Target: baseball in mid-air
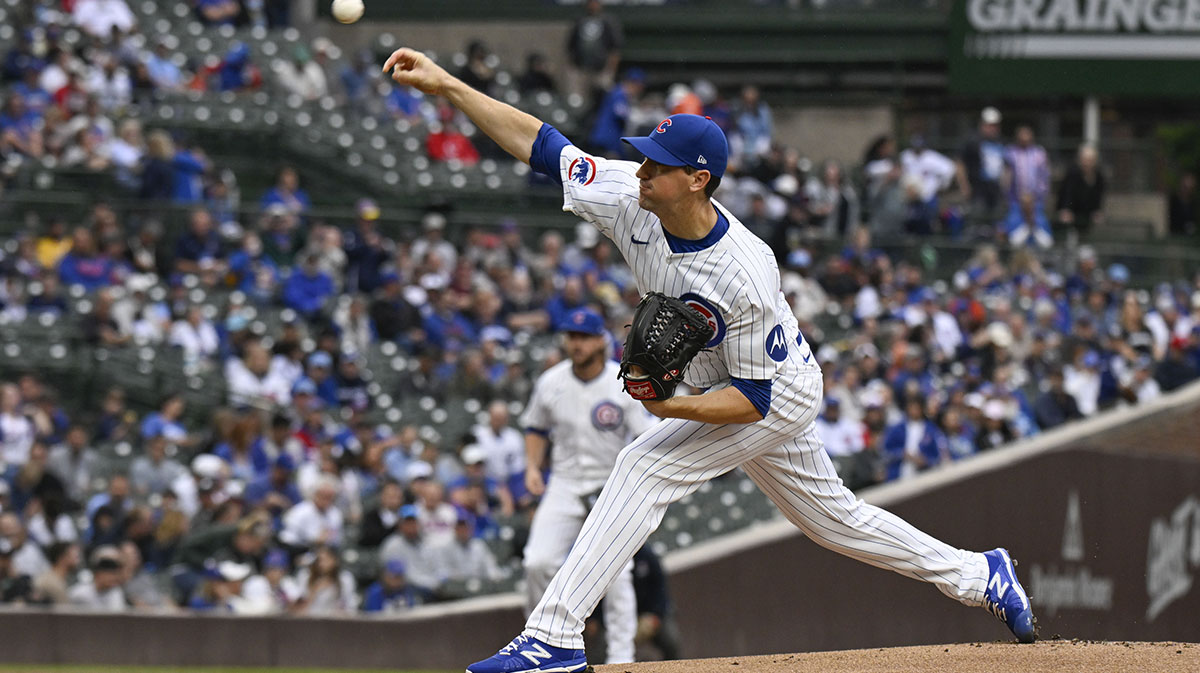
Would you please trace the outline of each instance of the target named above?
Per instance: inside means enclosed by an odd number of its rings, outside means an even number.
[[[340,22],[346,24],[354,23],[363,15],[365,8],[362,0],[333,0],[331,11],[334,17]]]

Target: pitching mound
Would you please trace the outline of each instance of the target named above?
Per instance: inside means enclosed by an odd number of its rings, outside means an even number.
[[[1012,671],[1027,673],[1086,673],[1127,671],[1141,673],[1200,671],[1200,644],[1164,642],[1112,642],[1051,640],[1029,645],[1010,643],[982,643],[790,654],[601,666],[594,667],[597,673],[926,673],[931,671],[956,673]]]

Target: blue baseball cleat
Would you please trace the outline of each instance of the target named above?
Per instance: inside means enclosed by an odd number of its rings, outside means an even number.
[[[984,598],[984,607],[1006,625],[1021,643],[1033,643],[1036,639],[1033,615],[1029,599],[1016,577],[1014,565],[1006,549],[998,548],[984,553],[989,565],[989,579]]]
[[[489,658],[473,664],[466,669],[466,673],[574,673],[585,670],[587,666],[585,651],[581,649],[573,650],[551,646],[527,635],[520,635],[495,655]]]

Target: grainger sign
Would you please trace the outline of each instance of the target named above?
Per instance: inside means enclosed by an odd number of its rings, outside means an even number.
[[[952,17],[950,49],[950,86],[955,92],[1027,95],[1056,94],[1123,94],[1153,96],[1181,96],[1200,92],[1200,0],[957,0]]]

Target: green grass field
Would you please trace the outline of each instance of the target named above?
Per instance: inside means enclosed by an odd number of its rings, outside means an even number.
[[[40,665],[0,664],[0,673],[383,673],[384,669],[325,669],[303,668],[240,668],[204,667],[171,667],[59,665],[48,666]],[[448,673],[444,671],[399,671],[390,668],[387,673]]]

